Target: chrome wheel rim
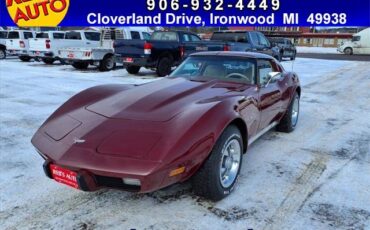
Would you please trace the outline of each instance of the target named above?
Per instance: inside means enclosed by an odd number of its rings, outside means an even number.
[[[299,98],[300,97],[296,96],[293,103],[292,112],[292,116],[291,118],[293,127],[295,127],[297,123],[298,119],[299,111]]]
[[[233,138],[234,139],[229,139],[229,141],[225,144],[223,149],[222,152],[222,156],[220,164],[220,179],[221,185],[225,188],[227,188],[231,186],[234,182],[238,174],[240,165],[241,153],[241,147],[239,142],[237,139]]]

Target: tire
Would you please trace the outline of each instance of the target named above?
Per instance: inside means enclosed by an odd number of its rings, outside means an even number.
[[[73,62],[72,66],[77,69],[82,70],[87,69],[89,64],[86,62]]]
[[[353,52],[352,48],[348,47],[344,49],[344,54],[348,55],[352,55],[353,53]]]
[[[294,53],[294,54],[291,58],[290,56],[290,60],[292,60],[292,61],[296,59],[296,53]]]
[[[5,49],[0,49],[0,61],[2,59],[6,59],[6,53]]]
[[[31,59],[31,57],[27,56],[19,56],[19,59],[24,62],[29,62]]]
[[[300,98],[297,92],[296,91],[291,102],[286,112],[286,113],[280,122],[276,127],[277,131],[284,132],[288,133],[293,131],[295,128],[298,122],[299,114],[299,104]]]
[[[131,74],[137,74],[139,71],[141,67],[139,66],[126,66],[126,71]]]
[[[51,58],[43,58],[41,59],[42,61],[43,62],[46,64],[49,64],[50,65],[54,63],[55,59]]]
[[[172,61],[169,57],[163,57],[159,60],[156,71],[157,75],[161,77],[166,76],[171,73]]]
[[[240,131],[236,126],[232,125],[227,127],[217,141],[210,155],[203,165],[192,179],[192,182],[194,193],[207,199],[215,201],[221,200],[232,192],[238,178],[242,162],[243,148],[243,143]],[[230,145],[234,146],[234,155],[235,159],[225,156],[224,152],[229,153],[226,148]],[[229,180],[227,180],[221,175],[224,168],[231,167],[229,173],[233,173]],[[236,163],[239,166],[236,168]],[[228,173],[226,169],[225,174]],[[239,150],[239,154],[235,154],[238,152]]]
[[[114,56],[112,55],[106,55],[100,63],[99,67],[98,67],[100,71],[110,71],[114,69],[116,65],[115,64]]]

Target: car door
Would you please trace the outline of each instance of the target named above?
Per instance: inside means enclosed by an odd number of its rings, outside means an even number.
[[[257,65],[257,79],[259,87],[259,104],[260,116],[259,131],[265,128],[273,122],[278,116],[281,111],[282,107],[281,96],[282,98],[282,92],[281,88],[277,83],[278,79],[270,81],[268,75],[271,72],[281,72],[276,67],[273,62],[267,59],[265,60],[258,60]]]

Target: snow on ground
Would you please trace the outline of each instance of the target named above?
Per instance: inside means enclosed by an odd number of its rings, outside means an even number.
[[[139,83],[156,80],[151,71],[147,71],[139,76],[130,76],[122,68],[111,72],[101,73],[94,69],[81,72],[69,66],[49,66],[39,63],[22,63],[14,59],[0,62],[0,229],[133,229],[277,229],[370,229],[370,119],[370,74],[368,70],[368,63],[306,59],[297,58],[292,69],[299,74],[303,86],[300,119],[297,129],[292,133],[288,134],[271,131],[253,144],[244,158],[239,182],[232,194],[222,201],[215,203],[204,200],[192,194],[189,183],[180,184],[149,194],[135,194],[113,190],[103,190],[92,193],[78,191],[52,181],[44,176],[42,169],[43,160],[36,152],[30,142],[32,135],[47,117],[68,98],[79,91],[95,85],[110,83]],[[287,71],[292,68],[292,62],[283,62]]]
[[[297,46],[297,53],[315,53],[332,54],[338,54],[337,48],[333,47],[311,47]]]

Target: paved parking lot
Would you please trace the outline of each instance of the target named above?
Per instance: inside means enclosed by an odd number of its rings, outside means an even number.
[[[139,76],[128,75],[124,69],[101,73],[94,68],[81,72],[70,66],[58,65],[51,66],[36,62],[22,63],[15,59],[0,61],[0,229],[56,228],[60,229],[255,229],[370,229],[370,223],[370,75],[368,62],[324,60],[297,58],[293,67],[291,60],[283,63],[287,70],[293,69],[301,77],[302,86],[301,112],[298,127],[293,133],[287,134],[270,131],[252,145],[244,159],[239,182],[234,192],[224,200],[215,203],[204,200],[192,194],[189,183],[180,184],[149,194],[135,194],[113,190],[103,190],[92,193],[81,192],[56,183],[45,177],[42,170],[43,160],[36,152],[30,142],[32,135],[47,117],[67,99],[81,90],[100,84],[122,83],[134,84],[157,80],[152,71],[145,71]]]

